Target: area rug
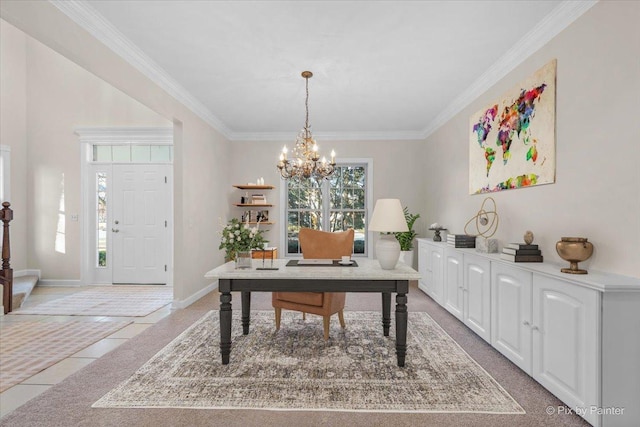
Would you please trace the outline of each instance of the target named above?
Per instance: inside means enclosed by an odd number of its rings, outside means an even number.
[[[64,322],[26,321],[3,322],[0,326],[0,392],[5,390],[21,382],[65,358],[74,354],[90,345],[128,325],[132,321],[104,322],[86,322],[73,320]]]
[[[506,414],[520,414],[525,412],[517,402],[425,313],[409,313],[406,367],[399,368],[396,361],[394,336],[383,337],[380,312],[344,312],[347,328],[343,331],[336,321],[332,322],[330,341],[323,341],[322,317],[310,316],[304,322],[299,313],[284,312],[280,331],[275,332],[273,311],[251,311],[251,333],[243,335],[238,311],[233,312],[232,338],[233,342],[230,364],[222,366],[219,351],[219,313],[212,310],[155,355],[132,376],[93,404],[94,408],[178,408],[367,411],[398,412],[464,412]]]
[[[26,308],[21,308],[11,313],[15,314],[62,315],[97,316],[114,316],[143,317],[155,311],[171,302],[173,297],[173,287],[151,285],[143,286],[125,285],[121,286],[109,285],[83,291],[57,299]]]

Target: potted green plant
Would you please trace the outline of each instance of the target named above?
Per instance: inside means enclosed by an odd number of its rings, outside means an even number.
[[[259,222],[255,227],[251,227],[248,223],[243,223],[235,217],[221,230],[221,241],[218,249],[225,249],[225,260],[236,260],[236,268],[244,268],[251,267],[250,261],[251,259],[251,250],[262,248],[267,241],[263,236],[264,230],[259,229]]]
[[[406,206],[403,210],[409,231],[403,232],[398,232],[394,233],[396,238],[400,244],[401,250],[401,259],[406,265],[413,266],[413,241],[417,235],[413,227],[417,219],[420,218],[420,214],[411,214]]]

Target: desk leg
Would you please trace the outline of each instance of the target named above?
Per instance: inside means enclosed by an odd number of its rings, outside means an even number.
[[[228,364],[229,362],[231,347],[231,320],[232,316],[231,301],[232,297],[230,292],[223,292],[220,296],[220,348],[222,359],[222,364]]]
[[[389,336],[390,325],[391,321],[390,322],[391,300],[391,293],[387,293],[383,292],[382,295],[382,299],[383,329],[384,336]]]
[[[242,316],[243,335],[248,335],[249,332],[250,318],[251,292],[247,291],[242,291],[241,294]]]
[[[397,293],[396,298],[396,346],[397,362],[399,367],[405,367],[405,358],[407,346],[406,347],[407,327],[407,319],[408,317],[406,304],[407,302],[407,298],[406,294]]]

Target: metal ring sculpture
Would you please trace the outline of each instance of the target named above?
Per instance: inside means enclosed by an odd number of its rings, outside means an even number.
[[[496,232],[498,227],[499,217],[498,217],[496,204],[493,198],[487,197],[483,202],[480,209],[475,216],[470,219],[465,225],[464,230],[465,234],[475,236],[481,236],[485,238],[491,238]],[[469,233],[467,229],[475,220],[476,234]],[[493,210],[486,210],[485,205],[489,200],[493,205]]]

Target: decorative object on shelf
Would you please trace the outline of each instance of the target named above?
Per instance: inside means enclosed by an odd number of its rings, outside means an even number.
[[[476,239],[476,251],[483,253],[498,253],[498,239],[489,239],[479,236]]]
[[[532,244],[533,240],[533,234],[531,231],[527,231],[524,236],[524,243],[510,243],[504,246],[501,256],[502,259],[514,262],[543,262],[543,256],[537,244]]]
[[[402,207],[399,199],[377,199],[369,226],[369,230],[384,233],[409,232],[409,231]],[[399,259],[401,250],[399,243],[394,234],[382,234],[376,245],[376,256],[382,268],[388,270],[394,269]]]
[[[487,193],[551,183],[555,183],[555,109],[556,87],[556,65],[557,61],[554,59],[526,79],[515,86],[498,100],[486,106],[471,116],[469,128],[469,194]]]
[[[236,260],[236,268],[247,268],[239,265],[239,258],[243,258],[236,255],[240,252],[248,252],[249,261],[251,258],[251,249],[256,249],[263,248],[266,241],[263,235],[264,231],[259,229],[259,222],[255,227],[251,227],[248,223],[242,223],[237,218],[233,218],[221,231],[221,242],[218,249],[225,249],[225,260]]]
[[[430,224],[429,230],[430,230],[434,231],[434,233],[433,241],[439,242],[443,240],[442,239],[440,232],[442,231],[446,231],[448,229],[436,223]]]
[[[330,163],[323,156],[321,161],[317,144],[311,133],[309,122],[309,114],[308,101],[309,97],[308,82],[313,75],[311,71],[303,71],[301,75],[306,80],[306,95],[305,106],[306,110],[305,125],[298,135],[292,152],[293,156],[293,160],[288,160],[287,156],[288,150],[286,145],[284,146],[277,166],[283,179],[287,179],[296,177],[301,178],[313,178],[319,181],[332,175],[335,169],[335,153],[332,149]]]
[[[534,235],[532,231],[527,230],[524,235],[523,237],[525,244],[530,245],[531,245],[534,239]]]
[[[465,234],[472,236],[480,236],[486,238],[492,237],[496,232],[498,227],[499,219],[497,208],[494,198],[488,197],[482,202],[480,209],[477,214],[468,220],[464,227]],[[475,230],[467,230],[472,223],[475,223]],[[491,203],[492,207],[485,209],[486,203]],[[493,210],[486,210],[491,209]]]
[[[580,269],[578,267],[578,263],[586,260],[591,257],[593,250],[593,245],[587,238],[577,237],[562,237],[561,240],[556,243],[556,248],[557,252],[562,259],[570,262],[570,268],[561,268],[561,272],[572,274],[588,274],[588,270]]]
[[[476,248],[476,237],[464,234],[455,234],[451,233],[447,235],[447,245],[452,246],[456,248]]]
[[[475,216],[468,220],[464,228],[465,234],[475,236],[476,238],[476,251],[488,253],[493,253],[498,251],[498,240],[489,238],[496,233],[498,227],[499,219],[497,208],[494,198],[488,197],[482,202],[480,209]],[[475,222],[475,230],[468,230],[470,225]],[[485,208],[486,204],[490,204],[493,206]]]

